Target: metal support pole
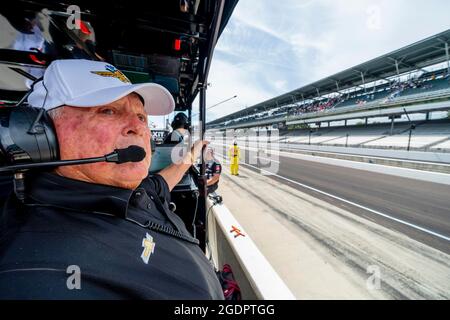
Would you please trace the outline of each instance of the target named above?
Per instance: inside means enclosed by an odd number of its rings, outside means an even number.
[[[206,86],[202,86],[200,90],[199,105],[200,112],[199,117],[201,132],[200,131],[201,139],[204,140],[205,139],[206,123]],[[200,180],[201,180],[203,184],[201,189],[202,193],[202,196],[206,197],[207,195],[206,180],[207,182],[206,175],[206,167],[204,164],[203,154],[202,156],[201,161],[202,164],[200,168]]]
[[[390,135],[393,135],[394,128],[394,124],[395,118],[396,117],[392,116],[391,121],[391,126]]]
[[[192,125],[193,121],[192,120],[192,107],[188,109],[188,117],[190,125],[190,128],[189,128],[191,132],[190,132],[191,134],[193,129]]]
[[[409,135],[408,142],[407,151],[410,151],[410,147],[412,132],[413,128],[411,127],[409,131]]]
[[[445,47],[446,55],[447,62],[448,74],[450,74],[450,59],[449,48],[449,44],[447,43],[445,43]]]
[[[206,123],[206,90],[209,71],[211,64],[211,57],[219,35],[219,31],[224,8],[225,0],[219,0],[215,2],[216,8],[216,13],[212,23],[213,27],[211,31],[211,39],[208,41],[205,52],[201,54],[199,69],[200,69],[199,76],[199,97],[200,117],[199,117],[201,132],[200,136],[203,141],[205,139]],[[199,192],[197,220],[203,224],[203,225],[198,228],[198,236],[200,240],[200,246],[203,251],[205,251],[205,245],[204,241],[206,233],[206,224],[207,190],[206,166],[202,151],[201,160],[200,175],[198,178],[199,188]],[[194,236],[196,236],[196,228],[194,225]]]
[[[365,78],[363,72],[360,72],[362,80],[362,81],[364,88],[364,93],[366,93],[366,91]]]

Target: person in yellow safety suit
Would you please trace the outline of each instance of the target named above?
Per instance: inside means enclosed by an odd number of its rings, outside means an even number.
[[[235,141],[234,144],[234,145],[230,147],[229,151],[230,163],[231,175],[239,175],[238,171],[239,167],[240,150]]]

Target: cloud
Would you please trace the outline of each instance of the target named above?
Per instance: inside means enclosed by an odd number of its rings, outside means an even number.
[[[292,0],[276,1],[268,0],[248,1],[242,0],[238,4],[232,17],[217,46],[210,73],[209,81],[212,85],[207,92],[208,105],[212,105],[237,94],[237,98],[209,111],[208,116],[209,121],[277,96],[371,59],[450,28],[450,20],[447,15],[450,10],[450,2],[438,0],[341,0]]]
[[[207,106],[212,106],[236,95],[238,97],[215,107],[207,110],[208,121],[220,116],[238,111],[244,107],[253,105],[259,101],[263,101],[271,97],[274,94],[261,89],[261,84],[255,85],[259,81],[258,77],[260,73],[252,71],[257,71],[258,66],[255,64],[253,67],[248,65],[244,68],[239,64],[230,62],[225,59],[215,59],[211,68],[214,68],[215,72],[210,75],[208,81],[211,85],[207,88]]]

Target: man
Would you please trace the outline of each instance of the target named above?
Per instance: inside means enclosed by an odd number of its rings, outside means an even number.
[[[121,164],[105,163],[59,167],[51,172],[40,172],[28,177],[26,200],[24,206],[12,195],[6,202],[0,220],[0,298],[17,299],[223,299],[222,290],[211,265],[183,224],[181,219],[169,210],[170,192],[200,153],[206,142],[197,142],[182,163],[168,167],[155,176],[147,176],[151,161],[150,132],[146,116],[168,114],[174,110],[174,100],[167,90],[156,84],[132,85],[124,74],[109,64],[84,60],[57,60],[46,69],[43,81],[37,83],[28,100],[31,106],[45,109],[53,120],[58,138],[61,159],[78,159],[98,156],[132,145],[141,146],[147,153],[142,162]]]
[[[239,167],[240,150],[239,148],[236,141],[235,141],[233,145],[233,146],[230,147],[229,151],[230,163],[230,167],[231,175],[235,175],[237,176],[240,174],[238,173]]]
[[[173,143],[177,144],[185,141],[185,136],[186,138],[189,134],[189,121],[186,115],[185,114],[180,112],[174,118],[171,124],[171,126],[173,130],[165,139],[164,144],[173,144]]]
[[[9,174],[0,174],[0,208],[4,202],[9,195],[10,195],[13,190],[13,177]]]
[[[210,193],[215,192],[218,188],[218,184],[220,179],[220,175],[222,170],[222,167],[219,161],[215,158],[214,153],[214,149],[210,147],[209,147],[206,152],[205,160],[206,164],[207,185],[208,193]]]

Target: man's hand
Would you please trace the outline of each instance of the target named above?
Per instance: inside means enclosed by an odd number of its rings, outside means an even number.
[[[208,145],[211,142],[204,140],[200,140],[196,141],[191,149],[191,164],[192,164],[199,158],[204,147]]]
[[[185,155],[182,162],[171,165],[158,173],[164,178],[168,185],[170,191],[177,185],[182,178],[186,171],[193,165],[195,161],[201,154],[203,147],[209,144],[209,141],[197,140],[194,144],[190,151]]]

